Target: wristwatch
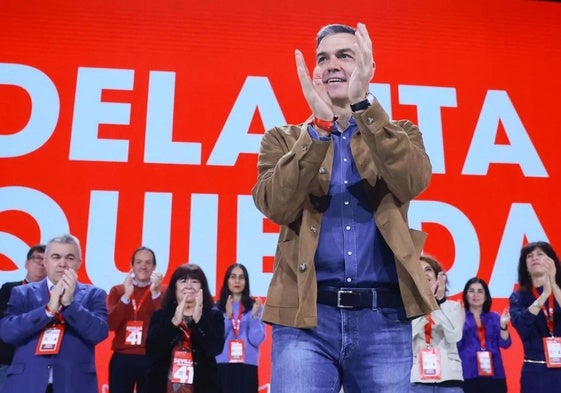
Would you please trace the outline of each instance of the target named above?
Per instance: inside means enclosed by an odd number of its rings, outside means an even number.
[[[374,99],[374,96],[369,92],[368,92],[365,99],[358,102],[350,105],[351,110],[354,112],[361,110],[367,109],[372,103]]]
[[[536,307],[539,309],[540,307],[541,309],[541,306],[537,299],[531,304],[531,306]]]

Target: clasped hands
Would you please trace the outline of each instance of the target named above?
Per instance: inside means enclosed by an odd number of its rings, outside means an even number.
[[[68,307],[71,303],[73,299],[78,279],[76,271],[72,269],[66,269],[61,277],[55,285],[51,293],[50,299],[47,305],[48,309],[55,314],[62,307]]]

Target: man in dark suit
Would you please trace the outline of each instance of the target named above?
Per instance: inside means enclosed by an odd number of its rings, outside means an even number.
[[[95,365],[95,345],[108,337],[106,294],[102,289],[78,282],[77,272],[81,264],[81,251],[79,242],[73,235],[63,235],[52,239],[46,245],[44,264],[46,269],[47,277],[39,282],[15,287],[12,291],[5,316],[0,322],[0,338],[6,342],[15,346],[15,352],[2,393],[15,392],[41,393],[45,392],[66,393],[99,393]]]
[[[0,318],[2,318],[6,310],[12,289],[17,286],[26,284],[30,282],[35,282],[44,279],[46,275],[46,271],[43,262],[45,249],[45,245],[38,244],[31,247],[27,253],[25,268],[27,272],[26,277],[22,280],[12,282],[8,282],[2,285],[0,289]],[[0,340],[0,391],[5,381],[8,366],[11,364],[14,352],[14,347]]]

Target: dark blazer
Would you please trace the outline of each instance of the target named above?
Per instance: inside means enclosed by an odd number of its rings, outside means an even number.
[[[77,283],[73,301],[62,313],[66,326],[59,353],[55,355],[35,355],[38,339],[43,328],[54,320],[45,313],[45,308],[50,296],[47,286],[47,279],[14,288],[9,301],[6,315],[0,322],[0,338],[16,347],[12,364],[8,369],[6,382],[1,392],[44,392],[49,378],[49,374],[52,369],[54,391],[58,393],[98,393],[98,385],[95,364],[95,345],[105,339],[108,335],[106,300],[106,292],[95,286]]]
[[[191,330],[191,341],[194,364],[194,393],[220,393],[215,357],[222,352],[225,338],[224,329],[224,318],[222,313],[216,310],[205,309],[201,318],[198,323],[191,322],[188,326]],[[154,312],[151,319],[146,344],[146,353],[152,360],[153,365],[143,389],[141,393],[166,393],[168,371],[171,364],[171,355],[173,347],[183,338],[183,332],[170,322],[176,309],[165,308]]]
[[[6,312],[8,301],[9,301],[12,289],[17,286],[21,285],[25,282],[23,281],[8,282],[2,285],[0,289],[0,318],[2,318]],[[0,364],[7,365],[11,364],[14,354],[14,347],[0,340]]]

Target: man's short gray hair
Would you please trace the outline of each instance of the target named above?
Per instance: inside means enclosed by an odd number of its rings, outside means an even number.
[[[46,252],[48,252],[48,248],[49,250],[51,244],[55,243],[64,244],[73,244],[77,246],[78,252],[78,257],[81,261],[82,255],[80,243],[78,239],[78,238],[73,235],[69,234],[64,234],[54,237],[47,242],[46,247]]]

